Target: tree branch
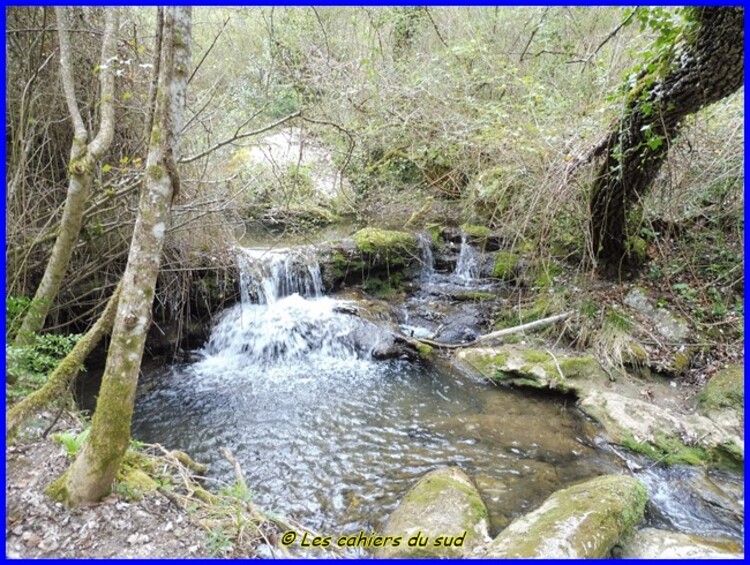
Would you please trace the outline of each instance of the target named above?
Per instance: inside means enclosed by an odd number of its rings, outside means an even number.
[[[178,163],[183,164],[189,163],[198,160],[223,147],[239,140],[254,136],[256,136],[271,130],[289,121],[302,115],[302,111],[297,111],[262,128],[248,132],[243,133],[239,133],[239,130],[231,137],[220,142],[202,152],[192,156],[179,159]]]
[[[111,7],[106,10],[105,32],[103,37],[100,67],[99,71],[101,95],[100,103],[101,119],[99,132],[90,144],[88,149],[93,159],[98,160],[111,144],[114,136],[114,118],[115,114],[114,107],[114,68],[117,57],[117,45],[116,41],[119,24],[119,8]]]

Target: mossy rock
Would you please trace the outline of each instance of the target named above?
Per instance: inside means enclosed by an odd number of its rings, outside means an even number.
[[[485,226],[468,224],[463,224],[461,227],[462,232],[466,235],[467,242],[478,247],[483,248],[486,246],[491,233],[489,228]]]
[[[140,469],[136,468],[128,468],[122,470],[118,476],[117,485],[115,490],[129,500],[140,500],[144,494],[155,491],[159,486],[147,473]]]
[[[431,472],[421,478],[402,500],[387,522],[382,532],[384,536],[401,536],[399,547],[382,547],[374,551],[377,558],[407,557],[456,558],[468,556],[489,540],[487,510],[476,488],[467,475],[457,468],[442,468]],[[451,537],[460,541],[460,545],[448,547],[435,544],[438,536]],[[428,540],[425,546],[409,547],[408,540],[419,533]]]
[[[419,357],[425,360],[428,360],[432,358],[434,349],[433,347],[427,344],[421,343],[417,343],[416,347]]]
[[[505,251],[500,251],[495,256],[493,271],[493,277],[501,280],[508,281],[515,279],[517,271],[516,270],[519,260],[519,256],[513,252]]]
[[[362,254],[382,257],[393,264],[399,263],[404,264],[412,260],[417,249],[417,240],[414,235],[404,232],[385,230],[369,227],[361,230],[354,234],[353,238],[357,248]]]
[[[708,413],[716,410],[729,409],[742,411],[744,407],[744,365],[743,364],[733,365],[719,372],[710,379],[701,392],[698,397],[700,408],[703,413]]]
[[[549,389],[564,393],[573,392],[578,393],[586,390],[590,382],[603,381],[606,377],[597,361],[591,355],[571,356],[559,353],[552,355],[546,350],[538,350],[509,345],[490,348],[468,348],[457,352],[457,359],[488,378],[511,385],[542,389]]]
[[[606,558],[614,546],[642,520],[648,496],[645,487],[637,479],[622,475],[605,475],[554,493],[536,510],[513,522],[491,542],[484,557],[495,558]]]
[[[702,465],[733,470],[742,468],[744,457],[744,442],[740,437],[717,425],[706,417],[696,414],[677,414],[661,406],[608,391],[589,391],[580,398],[579,405],[582,410],[603,425],[611,441],[648,457],[663,464],[679,464]]]

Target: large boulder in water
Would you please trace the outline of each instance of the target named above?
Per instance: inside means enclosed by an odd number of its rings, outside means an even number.
[[[645,487],[637,480],[629,476],[605,475],[557,492],[551,496],[536,510],[513,522],[494,539],[488,547],[484,557],[497,558],[605,558],[621,538],[643,519],[647,495]]]
[[[384,547],[376,550],[376,557],[429,557],[436,558],[451,557],[456,558],[471,555],[473,551],[489,541],[487,510],[477,490],[467,475],[457,468],[441,468],[427,474],[408,492],[389,519],[382,533],[385,536],[401,536],[399,547]],[[409,547],[408,540],[419,533],[426,542],[424,546]]]
[[[617,557],[632,559],[743,559],[742,548],[735,542],[724,540],[705,538],[698,536],[673,532],[652,528],[646,528],[635,532],[624,540],[616,552]]]

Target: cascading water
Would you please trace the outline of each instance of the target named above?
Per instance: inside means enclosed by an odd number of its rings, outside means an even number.
[[[468,243],[466,234],[462,234],[460,250],[455,270],[455,276],[466,284],[470,284],[479,277],[480,263],[480,258],[477,249]]]
[[[594,432],[577,411],[552,399],[505,389],[402,361],[375,362],[369,353],[383,330],[361,318],[340,312],[341,302],[322,295],[320,268],[309,250],[239,250],[243,302],[225,311],[195,362],[175,365],[148,374],[141,380],[133,428],[134,438],[186,451],[210,467],[211,477],[233,482],[234,470],[220,455],[219,448],[228,447],[239,459],[259,507],[298,519],[307,526],[328,533],[354,533],[360,530],[377,531],[407,490],[426,472],[441,466],[458,465],[473,477],[487,504],[494,533],[522,512],[530,511],[554,491],[572,483],[601,474],[623,472],[623,463],[610,453],[595,449],[588,439]],[[694,524],[669,506],[675,497],[668,497],[664,515],[682,528]],[[657,501],[662,498],[653,483],[648,486]],[[423,249],[423,263],[431,265],[428,253]],[[731,534],[731,528],[720,526],[716,530]]]
[[[432,239],[430,235],[425,233],[418,233],[417,238],[420,254],[421,264],[420,279],[423,283],[431,281],[434,277],[435,273],[435,260],[432,248]]]
[[[323,292],[320,267],[311,249],[304,248],[292,250],[273,250],[240,248],[238,252],[238,261],[240,272],[241,295],[243,303],[248,304],[254,302],[269,304],[280,298],[297,293],[306,297],[321,297]]]
[[[520,393],[499,390],[483,382],[471,382],[400,360],[376,362],[369,353],[385,330],[356,316],[338,312],[342,302],[321,295],[320,270],[310,252],[239,250],[244,302],[225,311],[195,362],[168,367],[142,379],[133,428],[135,438],[185,450],[210,465],[213,476],[232,482],[233,470],[219,455],[219,447],[228,447],[240,461],[259,506],[301,519],[310,527],[343,533],[378,528],[407,489],[422,475],[437,466],[458,465],[471,472],[484,487],[496,525],[507,522],[511,514],[548,495],[559,485],[612,470],[612,460],[575,439],[582,422],[573,412],[548,399],[527,399]],[[588,457],[573,461],[565,454],[574,448]],[[519,487],[497,489],[501,483]]]

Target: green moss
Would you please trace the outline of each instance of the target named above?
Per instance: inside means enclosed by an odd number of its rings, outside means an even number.
[[[636,236],[629,238],[626,242],[626,249],[629,254],[639,262],[642,262],[646,260],[647,256],[648,243],[643,238]]]
[[[490,235],[490,230],[488,227],[484,226],[468,224],[463,224],[461,227],[462,232],[466,235],[468,242],[481,247],[485,246]]]
[[[129,500],[140,500],[144,494],[155,491],[159,486],[148,474],[141,470],[136,468],[123,469],[118,475],[117,482],[116,491]]]
[[[553,286],[555,277],[559,276],[563,271],[561,267],[550,261],[541,261],[533,268],[533,276],[534,280],[533,285],[538,288],[547,288]]]
[[[558,363],[563,374],[569,378],[573,377],[594,376],[600,375],[602,371],[600,365],[592,355],[584,355],[577,357],[564,357],[558,358]]]
[[[519,260],[519,256],[515,253],[504,251],[500,251],[495,256],[495,260],[493,268],[493,277],[503,280],[512,280],[515,276],[515,270]]]
[[[524,360],[530,363],[542,363],[550,361],[550,355],[544,351],[534,350],[532,349],[522,350],[521,355]]]
[[[731,444],[721,445],[714,449],[708,449],[701,446],[686,445],[676,436],[664,434],[655,434],[653,441],[641,442],[630,436],[623,441],[622,445],[632,451],[644,455],[653,461],[669,465],[675,465],[680,464],[698,466],[707,465],[713,467],[733,470],[742,468],[742,462],[744,455],[738,446]]]
[[[152,165],[147,168],[147,174],[151,179],[156,180],[161,178],[166,174],[163,168],[157,165]]]
[[[431,358],[434,348],[427,344],[422,343],[418,343],[416,346],[417,351],[420,357],[421,358],[426,360]]]
[[[547,499],[542,506],[546,511],[519,519],[523,527],[509,528],[502,532],[488,547],[488,558],[514,558],[547,557],[551,547],[558,547],[558,557],[605,557],[618,540],[642,521],[648,496],[645,487],[634,478],[618,475],[605,475],[567,488],[555,493]]]
[[[68,505],[69,501],[69,493],[67,489],[67,473],[65,473],[52,482],[52,483],[45,488],[44,493],[55,501]]]
[[[701,392],[698,397],[701,409],[705,412],[727,408],[742,411],[744,406],[744,369],[743,365],[734,365],[718,373],[709,381]]]
[[[443,228],[438,225],[431,225],[426,228],[432,240],[435,247],[439,247],[442,243],[442,235]]]
[[[498,378],[502,381],[502,367],[505,366],[509,359],[508,353],[502,352],[491,354],[484,352],[480,353],[467,351],[464,358],[467,363],[484,376],[490,378]]]
[[[354,234],[353,238],[359,251],[364,254],[374,255],[377,254],[383,254],[389,257],[402,257],[414,253],[417,246],[416,240],[413,235],[403,232],[384,230],[373,228],[365,228]]]
[[[675,375],[681,375],[685,373],[689,368],[691,363],[691,356],[687,352],[681,351],[676,353],[675,353],[672,359],[672,363],[670,364],[669,371]]]

